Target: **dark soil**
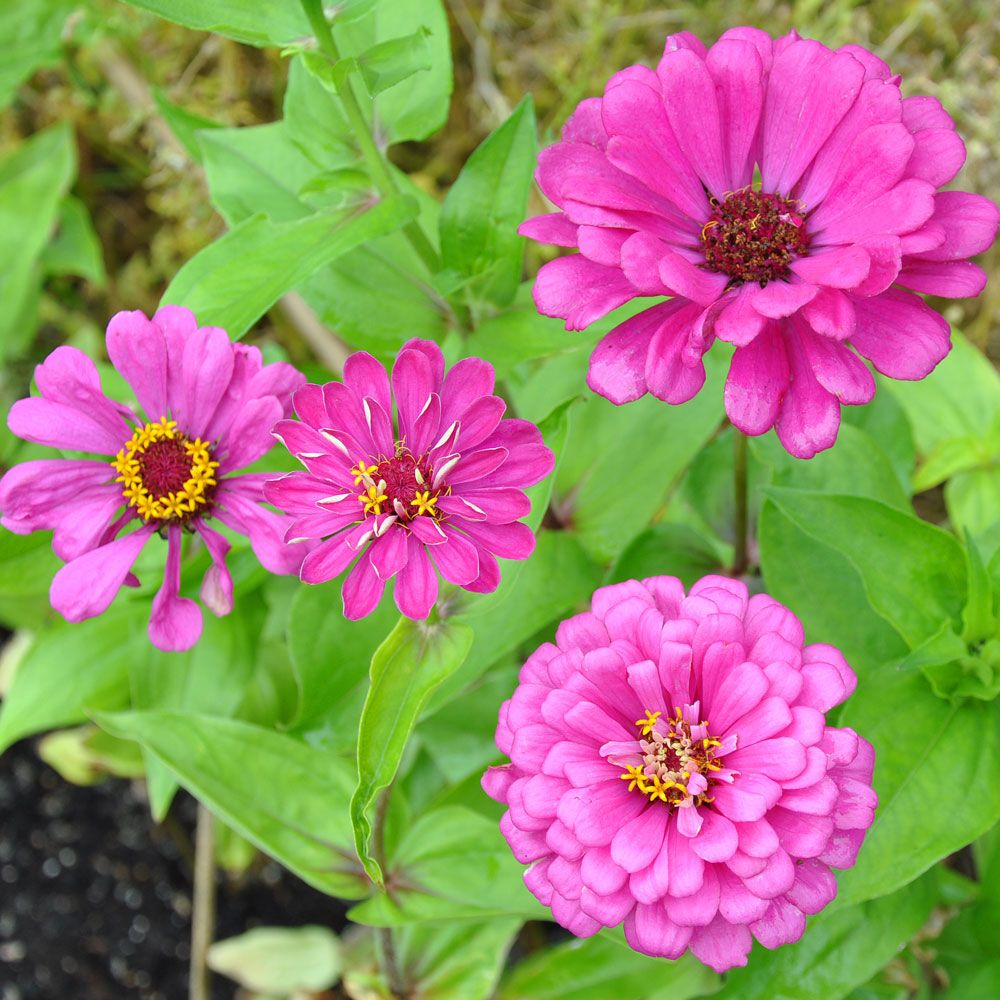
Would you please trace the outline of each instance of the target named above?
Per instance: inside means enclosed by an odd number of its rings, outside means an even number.
[[[0,761],[0,1000],[181,1000],[187,993],[191,901],[190,843],[195,813],[194,801],[179,795],[165,826],[152,823],[141,786],[113,778],[86,789],[69,784],[38,759],[30,742],[13,747]],[[342,928],[344,906],[314,890],[268,859],[237,883],[220,878],[216,937],[220,940],[261,924],[295,926],[310,923]],[[232,1000],[236,987],[216,976],[212,1000]]]

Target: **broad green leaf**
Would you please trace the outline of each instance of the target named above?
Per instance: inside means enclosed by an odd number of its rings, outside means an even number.
[[[299,685],[299,708],[293,724],[297,731],[308,733],[309,740],[337,750],[350,751],[356,747],[358,722],[367,691],[370,662],[375,651],[398,621],[398,612],[390,595],[384,599],[374,613],[357,622],[348,621],[341,612],[341,580],[324,584],[299,587],[292,602],[288,623],[288,642]]]
[[[360,154],[338,98],[330,85],[310,70],[309,66],[322,57],[315,53],[306,53],[292,59],[289,66],[288,84],[283,102],[284,124],[290,138],[299,148],[302,154],[315,163],[318,168],[327,169],[352,163],[359,159]]]
[[[813,538],[843,555],[861,576],[871,607],[896,629],[911,646],[918,645],[939,629],[943,621],[958,622],[967,597],[966,571],[961,547],[952,535],[913,516],[866,498],[820,494],[773,488],[766,493],[795,524]]]
[[[247,44],[260,47],[289,45],[310,35],[309,24],[298,0],[253,0],[252,4],[244,0],[125,0],[132,5],[147,10],[166,19],[197,30],[218,33]]]
[[[50,625],[39,634],[18,666],[13,683],[0,710],[0,753],[22,737],[54,728],[82,723],[93,710],[115,710],[129,703],[129,664],[147,648],[146,619],[148,615],[126,606],[110,610],[101,616],[79,624],[59,623]]]
[[[911,482],[916,459],[913,432],[905,411],[895,397],[889,391],[878,391],[871,402],[862,406],[842,407],[842,426],[849,425],[859,428],[870,436],[890,461],[902,489],[908,494],[912,491]]]
[[[1000,409],[1000,376],[986,357],[962,335],[956,332],[952,336],[952,351],[937,367],[931,377],[915,382],[880,379],[881,389],[889,390],[903,407],[913,427],[918,451],[927,456],[941,441],[967,435],[980,436]]]
[[[518,919],[497,919],[484,922],[409,924],[392,929],[392,937],[398,965],[409,993],[430,1000],[487,1000],[491,997],[508,951],[521,923]],[[345,943],[344,985],[349,996],[389,1000],[391,994],[379,956],[375,934],[372,930],[358,928]]]
[[[562,518],[570,520],[585,547],[599,560],[612,559],[638,535],[665,503],[673,483],[717,429],[722,419],[722,384],[725,372],[723,356],[707,355],[708,380],[705,389],[685,406],[671,407],[650,396],[620,408],[593,394],[572,412],[569,439],[556,482],[556,504]]]
[[[426,813],[406,829],[399,844],[387,864],[386,884],[392,892],[379,894],[356,906],[348,913],[351,920],[373,926],[392,926],[425,921],[470,920],[517,916],[527,919],[543,917],[547,913],[525,887],[522,879],[523,869],[513,856],[496,823],[473,811],[459,807],[447,807]]]
[[[426,52],[424,58],[430,67],[399,82],[378,94],[374,101],[374,132],[380,140],[391,143],[426,138],[443,124],[447,118],[453,82],[450,40],[447,15],[441,0],[379,0],[367,15],[347,22],[340,18],[333,21],[334,34],[342,56],[358,57],[378,44],[420,32],[425,32]]]
[[[432,69],[430,47],[428,43],[429,30],[422,27],[413,33],[381,42],[357,56],[357,63],[369,93],[373,97],[418,73]]]
[[[875,788],[879,796],[879,806],[855,867],[841,875],[836,907],[884,895],[908,883],[937,861],[978,837],[1000,819],[1000,786],[994,778],[1000,765],[1000,706],[973,700],[958,704],[943,702],[934,695],[921,674],[884,672],[863,682],[841,712],[840,723],[852,727],[875,746]]]
[[[686,1000],[711,993],[719,978],[689,954],[674,962],[652,958],[634,951],[618,940],[618,934],[613,932],[584,939],[576,939],[536,952],[516,964],[503,979],[496,1000],[608,1000],[612,997],[646,1000],[661,996],[665,1000]]]
[[[1000,521],[1000,469],[997,465],[998,457],[994,457],[990,467],[973,469],[956,475],[945,484],[944,494],[949,516],[956,528],[971,531],[978,539],[995,527]]]
[[[688,588],[705,574],[722,572],[718,555],[709,542],[691,528],[681,524],[659,523],[641,534],[620,556],[610,571],[609,583],[662,575],[678,576]]]
[[[537,533],[548,511],[569,430],[569,420],[572,407],[579,399],[571,399],[559,405],[543,420],[537,425],[546,446],[554,453],[554,465],[552,471],[540,482],[531,487],[526,491],[531,503],[531,510],[525,522]]]
[[[324,265],[369,240],[398,228],[415,216],[415,205],[403,196],[390,198],[361,213],[321,214],[289,222],[273,223],[262,215],[248,218],[185,263],[166,291],[161,302],[186,306],[196,314],[201,324],[223,326],[233,338],[240,338],[284,293],[298,286]]]
[[[930,876],[891,896],[854,906],[828,909],[809,919],[804,936],[798,941],[769,952],[756,945],[745,967],[731,970],[726,976],[723,988],[713,996],[722,1000],[838,1000],[869,979],[924,925],[938,897],[937,880]]]
[[[225,127],[220,123],[193,112],[170,101],[163,90],[157,87],[151,87],[151,93],[159,115],[164,119],[177,139],[194,162],[203,165],[203,158],[200,133],[210,130],[220,130]]]
[[[17,535],[3,529],[0,533],[0,620],[11,627],[39,628],[56,617],[50,606],[48,596],[51,579],[62,564],[51,550],[51,532],[37,532],[30,535]]]
[[[292,141],[285,123],[278,122],[247,128],[218,128],[199,133],[198,141],[213,204],[229,225],[234,226],[261,212],[273,223],[289,222],[311,214],[310,208],[298,196],[298,191],[316,175],[317,169]]]
[[[352,837],[348,806],[353,781],[349,765],[340,758],[309,747],[298,739],[244,722],[222,718],[162,711],[98,714],[97,722],[115,736],[136,740],[169,768],[183,785],[232,828],[319,890],[344,898],[361,898],[370,886],[350,847]]]
[[[0,35],[4,43],[0,61],[0,108],[6,107],[12,100],[18,87],[37,69],[57,62],[62,54],[62,34],[67,17],[77,5],[76,0],[37,0],[27,3],[8,0],[0,10]]]
[[[339,981],[341,968],[341,947],[337,936],[325,926],[306,925],[299,927],[256,927],[238,936],[215,942],[208,950],[207,960],[210,968],[225,975],[253,993],[285,996],[298,993],[314,994],[330,989]]]
[[[26,347],[35,331],[33,325],[22,325],[25,308],[37,293],[39,278],[37,268],[39,257],[51,238],[62,202],[76,170],[76,155],[72,129],[62,122],[42,131],[18,146],[0,161],[0,299],[5,304],[0,319],[0,357],[8,357]]]
[[[976,434],[941,440],[926,457],[914,475],[913,490],[918,493],[930,489],[960,472],[972,469],[983,463],[988,457],[983,455],[983,442]]]
[[[361,716],[358,740],[358,784],[351,801],[351,819],[353,824],[356,850],[372,880],[381,883],[382,877],[378,861],[371,855],[372,828],[368,813],[378,793],[392,782],[419,714],[433,690],[460,666],[468,653],[473,639],[472,630],[461,624],[415,622],[404,617],[376,651],[371,661],[371,684]]]
[[[445,269],[464,279],[474,279],[465,291],[471,297],[481,296],[498,305],[505,305],[514,300],[521,278],[525,240],[515,230],[525,214],[538,152],[537,130],[532,100],[529,96],[524,98],[509,118],[479,146],[469,158],[444,201],[440,221],[442,261]]]
[[[520,305],[483,320],[465,340],[467,354],[481,357],[493,364],[499,379],[505,379],[522,363],[569,352],[578,352],[580,348],[579,334],[567,333],[562,321],[540,315],[532,304]]]
[[[41,261],[44,270],[49,274],[68,274],[84,278],[100,288],[107,281],[101,246],[86,206],[78,199],[70,195],[63,199],[59,213],[58,228],[55,238],[42,252]]]
[[[840,648],[863,681],[881,664],[897,661],[907,654],[908,647],[897,631],[871,607],[861,575],[847,558],[832,547],[817,541],[771,501],[766,501],[761,512],[759,534],[760,556],[766,592],[793,610],[803,623],[809,642],[828,642]]]

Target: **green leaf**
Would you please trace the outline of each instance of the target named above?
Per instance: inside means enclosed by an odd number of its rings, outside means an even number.
[[[49,589],[52,578],[62,564],[51,550],[51,532],[37,532],[30,535],[18,535],[3,529],[0,533],[0,620],[12,627],[40,628],[54,617],[49,601]]]
[[[497,995],[497,1000],[600,1000],[625,997],[646,1000],[659,996],[667,1000],[686,1000],[711,993],[719,978],[689,954],[676,961],[651,958],[634,951],[610,933],[583,939],[576,939],[536,952],[520,962],[505,976]]]
[[[805,933],[799,941],[771,951],[755,946],[747,965],[727,972],[724,987],[713,996],[721,1000],[838,1000],[872,977],[925,924],[938,895],[936,880],[931,876],[889,897],[850,907],[826,910],[809,919]]]
[[[125,0],[132,5],[147,10],[166,19],[193,29],[221,34],[247,44],[257,46],[285,46],[310,35],[309,24],[298,0],[253,0],[252,4],[243,0]]]
[[[240,721],[215,717],[156,711],[97,715],[97,722],[113,735],[135,740],[172,770],[179,782],[236,831],[317,889],[344,898],[361,898],[370,886],[349,846],[352,838],[348,804],[353,781],[350,768],[342,759],[310,747],[295,738]]]
[[[773,488],[766,492],[783,513],[810,536],[844,556],[861,576],[870,605],[914,648],[939,629],[942,622],[951,621],[958,625],[967,590],[963,550],[951,534],[912,516],[867,498],[820,494]]]
[[[726,359],[711,355],[705,357],[708,378],[705,390],[683,407],[671,407],[649,396],[621,408],[598,396],[589,396],[572,412],[569,438],[557,479],[555,503],[561,519],[572,523],[582,543],[595,558],[604,561],[614,558],[643,530],[664,504],[675,480],[716,431],[722,419],[722,387]]]
[[[324,584],[300,587],[292,602],[288,625],[288,642],[299,685],[299,708],[292,724],[298,732],[308,732],[310,741],[336,750],[353,751],[357,743],[358,722],[367,692],[370,661],[376,650],[397,622],[399,615],[391,596],[386,596],[374,613],[357,622],[348,621],[341,613],[341,580]]]
[[[428,39],[431,33],[427,28],[422,27],[413,33],[381,42],[357,56],[357,63],[370,95],[374,97],[417,73],[431,69],[431,53]]]
[[[974,469],[956,475],[945,484],[944,493],[950,520],[956,528],[968,530],[980,539],[1000,523],[1000,470],[994,457],[991,467]]]
[[[339,982],[341,967],[341,947],[337,936],[326,927],[307,925],[300,927],[256,927],[238,936],[215,942],[208,950],[207,960],[210,968],[233,979],[245,989],[257,994],[286,995],[300,993],[314,994],[327,991]]]
[[[284,124],[291,139],[299,148],[302,154],[324,170],[358,161],[360,155],[350,128],[333,88],[309,68],[318,64],[329,65],[318,54],[306,52],[290,61],[288,83],[283,104]]]
[[[371,239],[398,228],[415,216],[415,206],[410,199],[401,196],[386,199],[363,213],[321,214],[290,222],[274,223],[262,216],[250,217],[204,249],[182,267],[164,294],[162,302],[186,306],[196,314],[201,324],[223,326],[233,338],[240,338],[284,293],[294,288],[326,264]]]
[[[497,305],[506,305],[513,300],[520,282],[523,263],[524,241],[515,230],[525,214],[538,152],[537,128],[532,100],[530,96],[524,98],[508,119],[481,144],[469,158],[445,199],[440,220],[442,261],[445,268],[464,279],[477,279],[466,289],[471,296],[481,295]]]
[[[55,238],[42,252],[41,262],[46,274],[68,274],[84,278],[100,288],[106,283],[106,275],[101,246],[86,206],[78,199],[71,195],[64,198],[60,206],[57,232]]]
[[[472,630],[463,625],[451,623],[437,624],[416,622],[403,618],[374,654],[371,665],[371,684],[361,716],[358,740],[358,784],[351,801],[351,815],[357,852],[372,880],[381,884],[382,872],[370,849],[372,829],[368,814],[378,792],[392,782],[419,714],[434,688],[459,667],[468,653],[473,639]]]
[[[997,617],[994,607],[994,597],[992,581],[979,549],[971,535],[967,532],[965,538],[966,545],[964,550],[968,574],[968,601],[962,612],[962,638],[971,645],[985,640],[997,634]]]
[[[514,916],[537,919],[547,914],[525,887],[522,879],[523,869],[513,856],[495,821],[463,807],[450,806],[427,813],[406,829],[387,866],[386,884],[391,892],[381,893],[354,907],[347,915],[356,922],[376,926],[395,926],[415,922],[451,920],[480,920]]]
[[[875,749],[875,786],[880,803],[855,867],[841,875],[836,907],[884,895],[912,881],[932,864],[975,839],[1000,819],[1000,786],[994,778],[1000,765],[1000,706],[973,700],[960,704],[948,704],[936,698],[921,675],[884,672],[866,679],[842,710],[839,723],[850,726],[872,743]]]
[[[710,543],[690,527],[678,524],[660,523],[645,531],[621,554],[610,572],[609,583],[661,575],[676,575],[688,588],[705,574],[722,572],[718,555]]]
[[[38,636],[18,666],[13,682],[0,710],[0,752],[25,736],[55,728],[84,722],[92,711],[117,709],[129,704],[128,674],[130,663],[148,647],[145,617],[126,607],[109,611],[100,617],[78,624],[52,624]]]
[[[34,325],[22,325],[23,311],[37,292],[39,281],[38,260],[53,234],[60,207],[76,169],[76,152],[71,128],[62,122],[40,132],[17,147],[0,161],[0,300],[5,304],[0,319],[0,357],[11,356],[26,347],[34,333]]]
[[[561,320],[540,315],[533,304],[519,306],[482,320],[465,340],[468,355],[480,356],[494,365],[498,379],[507,379],[521,363],[581,350],[579,336],[567,333]]]
[[[975,468],[989,458],[984,455],[983,443],[980,437],[972,435],[941,440],[920,465],[913,478],[913,490],[918,493],[928,490],[961,472]]]
[[[5,3],[0,11],[0,35],[4,42],[0,63],[0,108],[6,107],[12,100],[18,87],[37,69],[58,62],[62,54],[63,46],[62,34],[67,17],[77,5],[76,0],[37,0],[31,3],[11,2]]]
[[[829,642],[841,649],[863,681],[880,664],[897,661],[906,655],[908,648],[899,633],[870,606],[861,575],[847,558],[832,547],[816,540],[769,499],[762,508],[759,531],[760,556],[766,592],[793,610],[803,623],[809,642]]]
[[[158,87],[151,87],[152,96],[158,112],[191,158],[198,164],[203,164],[203,160],[200,133],[210,130],[223,130],[222,124],[171,102],[162,89]]]

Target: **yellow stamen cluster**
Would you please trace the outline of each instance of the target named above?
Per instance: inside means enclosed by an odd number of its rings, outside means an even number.
[[[135,431],[111,464],[116,473],[115,482],[121,483],[123,498],[146,520],[183,520],[208,502],[208,492],[218,483],[214,475],[220,463],[212,460],[209,445],[199,439],[190,439],[177,430],[177,422],[163,417],[157,422],[148,423]],[[152,493],[143,476],[143,457],[153,446],[166,441],[178,441],[191,465],[186,479],[179,490],[158,494]]]
[[[365,492],[358,495],[357,499],[364,504],[364,513],[379,515],[382,513],[382,504],[388,500],[388,495],[379,489],[379,485],[374,484],[367,487]]]
[[[416,515],[430,514],[435,517],[439,512],[435,509],[439,499],[437,495],[432,495],[428,489],[422,492],[417,492],[414,498],[411,502],[411,506],[417,507]]]
[[[693,738],[690,724],[683,720],[681,708],[677,707],[673,717],[668,718],[657,730],[657,725],[663,713],[647,710],[644,717],[635,722],[642,738],[640,744],[643,762],[637,765],[624,764],[620,779],[627,782],[629,791],[637,790],[651,801],[660,801],[669,805],[678,805],[691,795],[697,805],[712,801],[711,797],[702,792],[694,793],[688,786],[692,775],[699,774],[707,779],[710,774],[721,770],[723,765],[715,756],[722,742],[711,737]]]
[[[369,465],[363,460],[359,460],[357,466],[351,469],[351,473],[354,477],[354,485],[359,486],[365,479],[369,479],[377,472],[378,466],[373,464]]]

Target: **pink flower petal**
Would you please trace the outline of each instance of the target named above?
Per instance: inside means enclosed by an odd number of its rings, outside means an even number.
[[[268,452],[274,445],[273,430],[283,415],[283,409],[277,398],[272,395],[249,400],[237,412],[220,451],[222,457],[218,472],[220,476],[252,464]]]
[[[181,529],[178,524],[171,524],[168,530],[168,552],[163,583],[153,601],[148,630],[150,641],[159,649],[178,652],[192,648],[200,637],[203,625],[202,612],[196,602],[179,596],[180,579]]]
[[[581,255],[572,255],[551,261],[540,268],[533,290],[535,304],[541,314],[566,319],[566,330],[581,330],[635,296],[635,290],[618,269],[595,264]]]
[[[151,420],[157,420],[168,413],[168,367],[167,348],[163,333],[157,324],[149,319],[139,310],[128,312],[118,312],[108,323],[106,338],[108,355],[113,365],[129,384],[135,394],[138,404]]]
[[[374,611],[382,597],[385,585],[375,572],[366,553],[364,553],[347,576],[343,584],[342,595],[345,617],[351,620],[359,620]]]
[[[745,433],[751,435],[762,434],[775,423],[790,380],[790,369],[783,339],[771,323],[754,341],[734,352],[724,393],[726,413],[735,426]]]
[[[859,353],[870,360],[881,373],[897,379],[916,380],[927,376],[947,354],[951,347],[949,325],[941,316],[910,292],[892,289],[875,298],[855,300],[857,327],[851,341]]]
[[[411,535],[409,539],[407,561],[397,575],[394,593],[395,602],[401,613],[412,619],[421,620],[426,619],[437,600],[438,590],[438,579],[426,550],[421,542]]]
[[[821,385],[813,371],[804,348],[794,334],[786,340],[791,364],[791,381],[784,397],[775,426],[779,439],[789,453],[800,458],[810,458],[817,453],[832,446],[836,439],[840,423],[840,407],[836,397]]]
[[[212,558],[212,564],[204,575],[200,593],[201,601],[218,617],[228,615],[233,609],[233,581],[226,564],[226,557],[231,547],[229,542],[220,534],[207,526],[200,518],[194,525],[195,529],[201,537]]]

